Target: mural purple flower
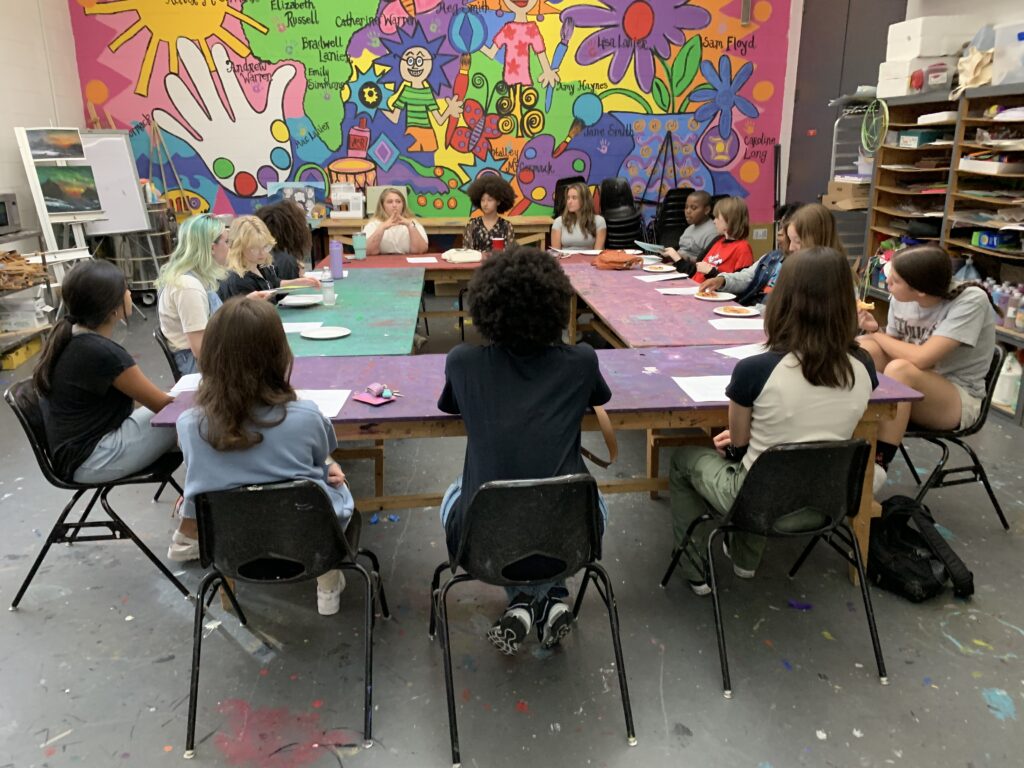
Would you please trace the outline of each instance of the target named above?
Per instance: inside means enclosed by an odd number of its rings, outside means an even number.
[[[684,30],[704,29],[711,21],[710,13],[703,8],[689,5],[687,0],[601,0],[604,6],[574,6],[561,13],[562,21],[571,20],[576,27],[599,28],[584,39],[577,50],[576,61],[584,67],[611,55],[608,76],[612,82],[621,82],[633,61],[636,78],[643,92],[650,92],[655,70],[654,51],[664,60],[671,56],[671,45],[681,45],[686,41]]]
[[[710,122],[717,113],[719,115],[718,132],[723,139],[729,137],[732,129],[732,111],[734,107],[749,118],[756,118],[759,114],[757,108],[747,99],[738,93],[753,72],[753,65],[749,62],[745,63],[736,74],[735,80],[732,78],[730,57],[722,55],[719,60],[718,72],[708,60],[701,63],[701,70],[711,88],[698,88],[689,97],[691,102],[706,102],[697,109],[693,117],[700,122]]]

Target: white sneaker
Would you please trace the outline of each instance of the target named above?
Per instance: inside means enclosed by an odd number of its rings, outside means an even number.
[[[873,496],[877,498],[885,486],[887,479],[887,470],[880,465],[876,463],[874,467],[873,484]]]
[[[742,568],[735,564],[734,561],[733,566],[734,575],[739,578],[744,579],[753,579],[757,573],[753,570]],[[727,558],[732,559],[726,538],[723,538],[723,551]]]
[[[199,559],[199,544],[198,539],[193,539],[183,534],[179,530],[175,530],[172,536],[172,541],[168,549],[167,559],[177,562],[185,562]]]
[[[338,613],[340,609],[340,596],[346,585],[344,574],[339,572],[339,582],[338,587],[332,590],[327,590],[317,586],[317,600],[318,614],[326,616],[334,615]]]

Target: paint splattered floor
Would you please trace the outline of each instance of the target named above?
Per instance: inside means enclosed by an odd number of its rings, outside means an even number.
[[[542,651],[533,640],[513,660],[496,654],[482,635],[503,606],[501,591],[472,585],[455,590],[451,613],[463,763],[474,766],[872,766],[1018,766],[1024,746],[1024,610],[1019,597],[1024,565],[1018,542],[1024,529],[1024,431],[996,417],[976,440],[1013,528],[1004,534],[979,487],[968,486],[936,492],[928,501],[975,576],[978,594],[968,603],[947,595],[918,606],[875,590],[875,608],[892,684],[879,686],[860,600],[837,559],[820,546],[794,582],[784,576],[800,547],[773,543],[757,580],[740,582],[725,571],[723,597],[735,697],[723,699],[709,598],[694,597],[679,579],[664,591],[656,586],[669,555],[668,503],[638,495],[612,495],[604,561],[615,582],[639,745],[627,747],[607,622],[596,594],[589,597],[577,630],[554,652]],[[435,510],[400,510],[366,529],[363,541],[380,556],[395,620],[376,625],[374,748],[361,750],[361,601],[347,593],[338,617],[317,616],[313,585],[238,591],[251,623],[245,629],[216,602],[205,633],[196,764],[245,768],[445,765],[450,761],[440,650],[427,636],[428,582],[445,549]],[[0,766],[155,766],[180,764],[185,734],[192,609],[128,543],[55,548],[17,611],[0,617]],[[8,604],[67,495],[45,485],[9,409],[0,406],[0,511],[6,527],[0,549],[0,604]],[[388,447],[389,488],[403,492],[442,488],[461,467],[463,441],[406,441]],[[155,551],[162,554],[172,528],[170,496],[154,504],[147,489],[115,492],[113,501]],[[165,365],[150,335],[152,322],[135,322],[126,344],[149,374],[167,384]],[[641,436],[627,434],[614,473],[637,472],[643,456]],[[364,461],[345,468],[357,487],[370,483],[370,466]],[[426,351],[444,351],[452,338],[436,325]],[[889,487],[907,487],[908,472],[896,464]],[[191,588],[201,578],[198,565],[188,565],[182,577]],[[25,368],[0,378],[2,386],[29,373]],[[925,450],[914,459],[927,467]]]

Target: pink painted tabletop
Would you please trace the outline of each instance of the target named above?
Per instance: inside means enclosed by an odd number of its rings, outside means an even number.
[[[344,269],[387,268],[419,267],[431,271],[472,271],[479,267],[481,262],[469,263],[451,263],[444,260],[439,252],[432,252],[416,255],[384,255],[370,256],[361,260],[354,260],[348,252],[344,256]],[[590,263],[593,257],[575,254],[558,260],[564,266],[575,264],[581,265]],[[436,263],[409,263],[408,258],[426,258],[431,257],[436,258]],[[324,259],[316,265],[316,269],[322,269],[328,260]],[[485,261],[488,254],[484,254]]]

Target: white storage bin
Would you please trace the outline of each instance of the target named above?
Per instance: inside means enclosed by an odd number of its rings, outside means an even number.
[[[1024,82],[1024,19],[995,26],[995,47],[993,56],[992,81],[994,85]]]
[[[928,16],[897,23],[890,26],[888,34],[886,60],[892,62],[923,57],[946,56],[958,54],[963,44],[969,42],[982,24],[976,17],[969,15],[953,15],[951,16]]]

